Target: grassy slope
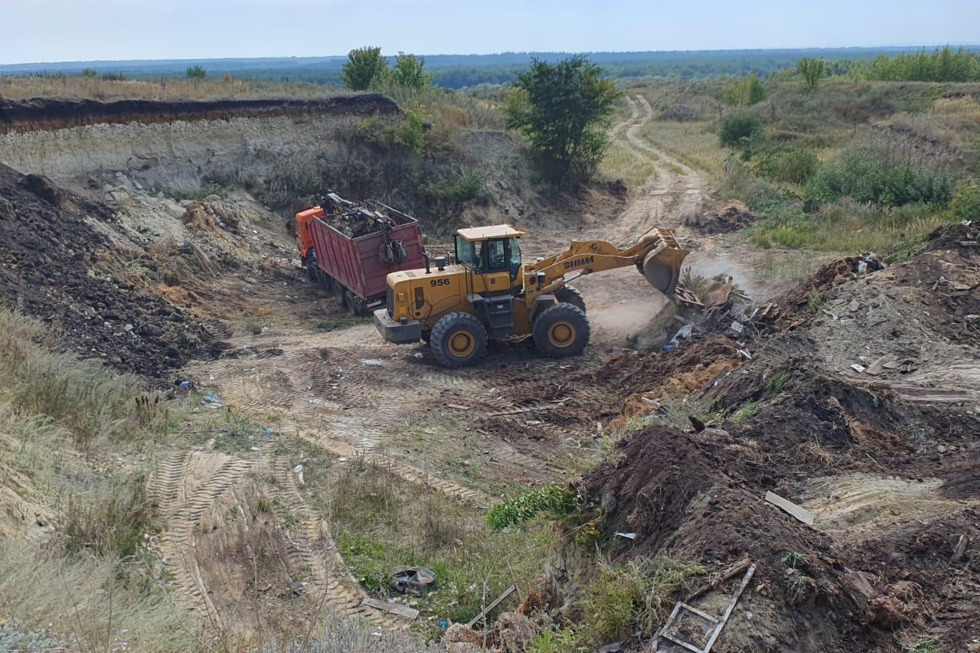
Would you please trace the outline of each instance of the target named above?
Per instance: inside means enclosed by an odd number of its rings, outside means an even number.
[[[775,157],[812,152],[821,166],[833,166],[845,152],[862,147],[875,147],[895,152],[906,161],[949,174],[961,189],[977,185],[980,164],[980,86],[962,84],[826,82],[811,94],[795,83],[769,84],[766,100],[752,107],[727,107],[721,102],[725,82],[649,83],[629,87],[628,92],[644,93],[660,116],[645,129],[643,135],[680,158],[709,172],[722,197],[740,199],[766,218],[749,236],[757,246],[853,253],[863,251],[898,254],[918,238],[942,224],[970,217],[949,209],[947,205],[913,204],[897,207],[861,204],[845,197],[805,213],[800,208],[805,192],[804,182],[788,180],[762,166],[763,154],[756,153],[747,161],[719,145],[717,134],[722,116],[746,112],[762,119],[767,135],[766,150]]]

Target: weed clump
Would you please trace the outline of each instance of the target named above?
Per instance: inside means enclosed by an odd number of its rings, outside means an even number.
[[[544,488],[530,491],[495,506],[488,511],[485,516],[485,521],[488,527],[494,530],[501,530],[527,521],[544,512],[549,512],[556,516],[568,515],[575,507],[575,495],[565,488],[551,485]]]

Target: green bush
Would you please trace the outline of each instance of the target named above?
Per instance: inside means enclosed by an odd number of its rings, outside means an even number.
[[[960,187],[952,201],[951,210],[954,217],[959,220],[980,220],[980,186],[964,186]]]
[[[205,69],[199,65],[195,65],[186,69],[186,76],[191,79],[198,80],[203,80],[207,78],[207,73]]]
[[[925,163],[908,155],[900,155],[893,149],[879,144],[871,147],[847,150],[834,161],[819,167],[815,175],[807,182],[804,195],[806,210],[811,211],[825,204],[847,197],[859,202],[892,207],[918,203],[945,206],[951,201],[953,193],[953,182],[946,170],[936,170]]]
[[[761,119],[757,116],[750,114],[733,114],[724,118],[719,134],[720,142],[723,147],[740,149],[746,147],[752,139],[764,136],[764,129]]]
[[[756,163],[755,168],[756,172],[767,179],[774,181],[798,184],[803,184],[816,173],[818,165],[818,159],[815,153],[807,148],[798,147],[771,150],[755,157]]]
[[[485,514],[485,521],[488,527],[494,530],[499,530],[525,522],[546,511],[558,516],[569,514],[575,508],[575,496],[568,490],[558,486],[551,485],[544,488],[530,491],[493,507]]]

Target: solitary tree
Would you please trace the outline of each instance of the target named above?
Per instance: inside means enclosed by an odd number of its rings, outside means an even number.
[[[814,91],[817,87],[825,72],[825,62],[821,59],[816,59],[804,57],[798,60],[797,67],[804,84],[809,91]]]
[[[392,80],[397,84],[408,88],[419,89],[423,88],[432,84],[433,80],[433,76],[425,70],[425,62],[424,57],[417,57],[414,55],[399,54],[395,61],[391,74]]]
[[[508,127],[518,130],[527,138],[547,177],[559,188],[587,182],[592,178],[608,147],[606,127],[619,93],[612,81],[601,78],[602,69],[580,55],[552,65],[535,59],[528,70],[518,75],[514,93],[510,96],[506,110]]]
[[[186,72],[186,76],[191,79],[198,80],[203,80],[207,77],[207,73],[205,69],[199,65],[195,65],[187,68]]]
[[[389,72],[387,61],[381,54],[381,48],[365,47],[349,51],[348,60],[344,65],[340,75],[345,87],[351,90],[367,90],[374,84],[382,80]]]

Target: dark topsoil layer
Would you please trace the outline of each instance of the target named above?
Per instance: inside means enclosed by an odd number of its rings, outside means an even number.
[[[565,405],[537,417],[568,428],[595,427],[583,416],[594,409],[593,394],[604,391],[631,417],[643,403],[623,397],[680,390],[717,415],[703,432],[681,432],[652,417],[647,428],[626,438],[618,445],[616,462],[601,464],[579,486],[589,516],[600,510],[600,528],[610,552],[619,559],[662,554],[720,569],[748,555],[759,567],[738,611],[739,625],[730,626],[713,651],[899,651],[901,642],[937,637],[945,651],[964,650],[980,635],[980,576],[975,568],[980,548],[980,419],[971,406],[909,403],[887,390],[870,390],[822,366],[806,327],[815,316],[806,304],[812,288],[822,294],[855,277],[847,263],[829,265],[801,287],[781,298],[782,318],[750,346],[754,358],[733,369],[736,345],[723,335],[691,343],[672,351],[645,355],[626,354],[609,360],[597,373],[583,374],[570,384],[591,388],[581,401],[573,396]],[[853,473],[907,480],[942,479],[939,498],[964,502],[960,509],[906,521],[897,527],[841,538],[810,528],[763,501],[768,490],[793,499],[812,479]],[[909,286],[936,270],[937,257],[972,270],[980,260],[980,248],[965,243],[977,241],[976,228],[957,226],[937,231],[919,256],[868,281]],[[924,323],[940,336],[968,345],[975,337],[964,330],[964,312],[974,311],[976,299],[963,293],[923,306],[932,313]],[[959,558],[953,554],[962,535],[968,543]],[[636,532],[635,541],[614,536],[615,532]]]
[[[100,221],[112,227],[112,212],[102,204],[92,202],[59,188],[43,177],[22,174],[0,163],[0,303],[46,321],[63,334],[61,348],[87,358],[100,358],[119,370],[161,379],[191,358],[215,354],[225,347],[210,329],[157,297],[123,280],[122,263],[105,236],[97,232],[89,221]]]
[[[219,120],[245,116],[256,117],[268,117],[286,115],[392,115],[400,113],[400,109],[395,102],[379,94],[354,94],[307,100],[281,99],[191,101],[175,101],[123,100],[108,102],[80,99],[51,99],[43,98],[20,101],[0,99],[0,134],[17,131],[23,132],[59,129],[89,124],[138,122],[147,123],[199,120]]]

